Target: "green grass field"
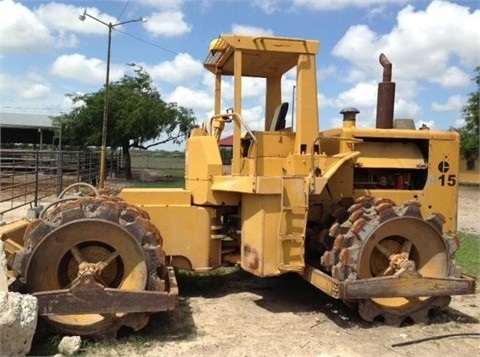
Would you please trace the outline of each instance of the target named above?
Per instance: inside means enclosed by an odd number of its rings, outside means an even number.
[[[157,182],[135,182],[130,185],[130,187],[139,188],[184,188],[184,168],[181,169],[163,169],[159,172],[163,177],[161,181]]]
[[[480,277],[480,235],[473,234],[460,232],[458,235],[460,242],[460,248],[457,252],[455,258],[457,264],[461,267],[463,272],[468,275],[478,278]]]

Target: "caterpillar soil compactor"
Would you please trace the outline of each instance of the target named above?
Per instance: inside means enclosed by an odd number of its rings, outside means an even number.
[[[19,286],[39,299],[39,315],[60,331],[71,334],[112,337],[122,325],[138,330],[145,326],[152,312],[174,309],[178,293],[174,268],[203,272],[227,264],[238,264],[245,270],[259,277],[267,277],[294,272],[330,296],[344,301],[368,321],[379,319],[390,325],[399,325],[406,320],[424,323],[431,308],[445,308],[453,295],[475,293],[475,280],[460,273],[452,259],[459,245],[456,239],[459,145],[457,133],[415,128],[412,120],[393,120],[395,84],[391,81],[392,65],[382,53],[383,81],[379,83],[376,128],[360,128],[355,125],[357,109],[345,108],[342,127],[320,131],[317,99],[316,56],[319,46],[317,41],[303,39],[222,35],[212,43],[203,66],[215,76],[214,114],[206,125],[192,130],[186,145],[185,189],[123,189],[117,196],[93,189],[94,194],[74,199],[61,198],[32,222],[17,222],[3,228],[11,272],[18,277],[11,287]],[[248,116],[242,113],[242,99],[250,77],[263,79],[265,90],[265,112],[263,130],[251,130]],[[282,102],[282,84],[288,74],[296,73],[296,100],[291,105],[291,119],[286,118],[288,102]],[[225,127],[233,134],[231,165],[228,169],[222,163],[220,144]],[[225,77],[232,77],[233,93],[222,93]],[[233,97],[233,108],[227,111],[222,107],[222,97]]]

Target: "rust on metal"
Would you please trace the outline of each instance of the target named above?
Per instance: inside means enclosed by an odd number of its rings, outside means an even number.
[[[76,314],[98,314],[121,313],[150,312],[155,312],[173,310],[178,299],[178,287],[172,267],[168,267],[168,291],[137,291],[106,288],[101,284],[97,282],[91,276],[83,275],[76,285],[69,289],[56,290],[41,292],[37,292],[33,294],[38,300],[38,307],[39,315],[46,316]]]
[[[340,294],[341,298],[346,299],[364,299],[384,297],[407,297],[436,296],[455,295],[474,294],[476,283],[473,278],[466,276],[459,278],[453,278],[449,277],[443,278],[417,277],[406,277],[404,278],[393,276],[377,277],[367,279],[344,282],[340,285],[343,290]]]
[[[329,275],[313,267],[307,267],[302,277],[334,298],[347,300],[352,299],[368,299],[386,297],[411,297],[434,296],[475,294],[476,280],[468,276],[462,276],[459,278],[440,278],[418,277],[398,277],[393,275],[382,277],[376,277],[359,280],[345,281],[341,282]]]
[[[333,247],[325,252],[320,260],[322,269],[326,272],[332,272],[329,279],[326,274],[314,270],[308,275],[309,282],[318,287],[326,287],[330,294],[333,284],[337,281],[339,290],[331,296],[347,300],[359,300],[364,306],[358,310],[362,317],[369,322],[371,316],[382,316],[386,324],[393,325],[410,318],[422,321],[432,307],[444,302],[440,297],[475,293],[475,280],[461,275],[452,264],[450,258],[458,248],[453,238],[442,233],[442,219],[434,215],[424,220],[417,205],[412,203],[396,206],[394,202],[388,199],[369,197],[358,198],[349,211],[351,216],[336,231]],[[372,303],[364,302],[371,299]],[[362,216],[356,220],[351,219]]]

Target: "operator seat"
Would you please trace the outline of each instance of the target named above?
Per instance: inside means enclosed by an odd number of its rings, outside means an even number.
[[[289,102],[283,102],[277,106],[274,112],[272,120],[270,126],[269,131],[275,131],[283,129],[285,129],[286,123],[286,115],[288,111],[289,106]]]
[[[280,130],[285,129],[286,123],[286,115],[288,111],[289,106],[289,102],[283,102],[277,106],[274,112],[270,126],[269,131],[276,131]],[[243,157],[247,157],[251,145],[252,139],[250,133],[246,133],[244,137],[241,140],[241,152]]]

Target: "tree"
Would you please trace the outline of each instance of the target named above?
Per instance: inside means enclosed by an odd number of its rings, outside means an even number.
[[[132,178],[129,148],[136,148],[145,149],[169,142],[178,143],[182,142],[194,124],[195,120],[192,110],[173,103],[163,101],[150,76],[142,67],[133,64],[135,77],[125,75],[117,82],[112,82],[109,86],[107,132],[106,144],[113,149],[122,148],[125,164],[125,173],[127,180]],[[72,99],[73,103],[82,104],[70,112],[53,118],[54,124],[62,127],[65,140],[72,145],[77,145],[81,147],[101,145],[104,99],[104,88],[95,93],[85,94],[66,94]]]
[[[470,93],[466,104],[462,109],[462,115],[465,122],[465,125],[459,128],[451,128],[460,134],[460,145],[461,154],[466,161],[467,170],[473,170],[475,167],[475,163],[479,157],[479,152],[480,134],[479,129],[480,95],[480,65],[475,68],[476,76],[472,79],[476,84],[476,91]]]

